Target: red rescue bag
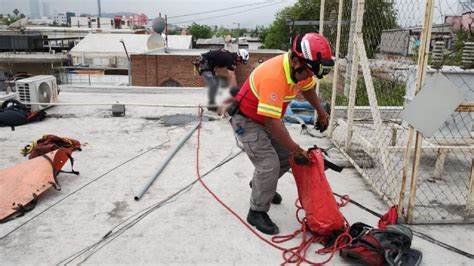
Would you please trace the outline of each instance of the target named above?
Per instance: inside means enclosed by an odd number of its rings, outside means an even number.
[[[386,214],[382,217],[381,218],[378,223],[378,228],[381,229],[387,229],[387,226],[391,224],[396,224],[398,219],[398,205],[393,205]]]
[[[43,136],[39,139],[27,145],[22,149],[21,153],[25,156],[29,155],[29,160],[34,158],[45,154],[60,148],[66,148],[71,151],[81,151],[81,143],[77,140],[63,137],[59,137],[55,135],[49,134]]]
[[[290,158],[290,164],[296,183],[300,202],[305,211],[306,219],[306,224],[313,233],[320,236],[329,236],[338,231],[344,231],[346,225],[345,220],[334,197],[325,175],[324,159],[320,148],[310,149],[308,155],[311,163],[307,165],[296,164],[294,160]]]

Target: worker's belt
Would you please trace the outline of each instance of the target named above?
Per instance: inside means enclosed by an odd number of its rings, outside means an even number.
[[[248,116],[243,113],[240,109],[239,107],[236,114],[238,114],[247,118],[250,118]]]
[[[234,116],[234,115],[238,114],[240,115],[248,118],[248,116],[243,113],[240,108],[239,103],[240,102],[234,101],[233,102],[228,109],[227,112],[230,116]]]

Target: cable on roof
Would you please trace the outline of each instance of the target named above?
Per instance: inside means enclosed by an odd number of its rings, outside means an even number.
[[[131,228],[151,213],[164,206],[177,200],[180,196],[189,191],[200,179],[196,179],[180,189],[166,198],[143,209],[130,216],[107,232],[99,241],[77,252],[57,263],[58,265],[62,264],[67,265],[82,256],[86,256],[77,264],[81,264],[89,259],[93,255],[116,238]],[[203,178],[240,155],[244,151],[240,150],[239,152],[227,156],[219,163],[202,175]]]
[[[465,251],[459,249],[455,247],[441,241],[435,239],[430,236],[420,232],[414,231],[416,230],[411,229],[414,235],[427,241],[451,251],[463,256],[473,259],[474,258],[474,254],[469,253]],[[383,215],[369,208],[364,206],[358,202],[353,200],[354,199],[349,199],[349,202],[355,205],[361,209],[366,211],[371,214],[379,218],[381,218]],[[340,198],[344,197],[343,196],[333,192],[334,195]]]
[[[179,127],[175,127],[167,130],[167,135],[168,139],[160,144],[148,149],[141,153],[114,167],[80,187],[54,203],[21,224],[0,238],[0,240],[5,238],[25,225],[44,213],[57,205],[76,193],[93,183],[99,180],[110,173],[117,169],[134,160],[153,150],[154,150],[170,142],[171,140],[169,133],[173,130]]]

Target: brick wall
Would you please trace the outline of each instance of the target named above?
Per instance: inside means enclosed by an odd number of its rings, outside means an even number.
[[[164,55],[146,55],[131,55],[132,67],[131,71],[132,75],[132,84],[135,86],[161,86],[166,81],[172,79],[184,87],[204,87],[206,82],[198,75],[193,73],[193,69],[192,60],[196,58],[196,55],[174,55],[170,54]],[[261,63],[279,54],[280,53],[251,53],[249,61],[247,65],[238,65],[236,72],[237,83],[241,86],[253,69]],[[227,77],[227,69],[216,69],[217,75]]]

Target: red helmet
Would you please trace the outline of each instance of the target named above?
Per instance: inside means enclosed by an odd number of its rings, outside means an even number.
[[[317,33],[307,33],[302,36],[298,35],[294,38],[291,51],[299,58],[301,62],[319,78],[321,78],[328,74],[334,65],[334,62],[332,58],[331,47],[327,40],[321,35]]]

